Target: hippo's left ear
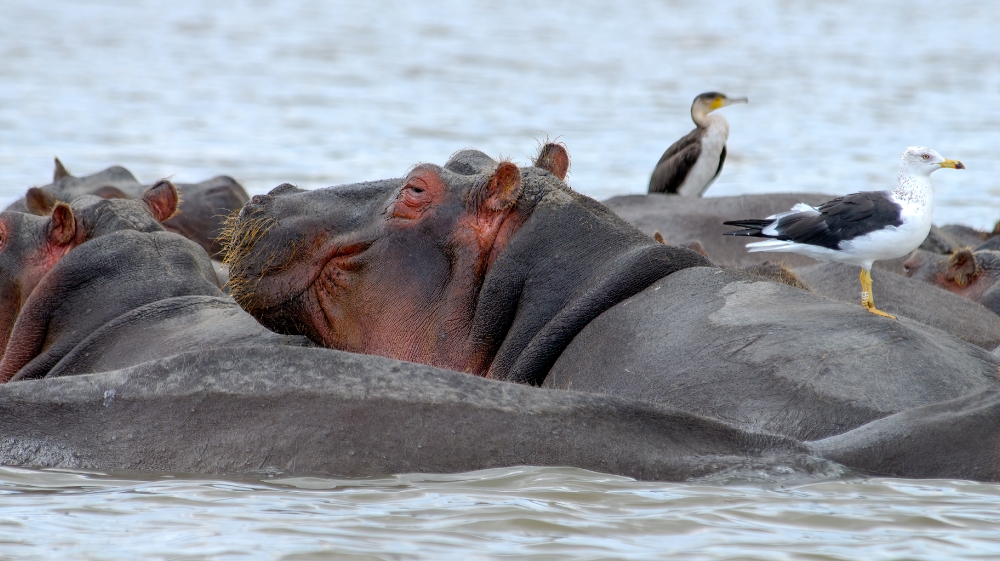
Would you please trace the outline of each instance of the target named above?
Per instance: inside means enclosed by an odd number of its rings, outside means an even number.
[[[476,190],[476,212],[491,212],[496,213],[505,211],[514,206],[520,196],[522,189],[520,169],[514,164],[506,161],[499,163],[493,176]]]
[[[146,204],[154,217],[157,221],[162,222],[170,218],[176,213],[179,202],[179,197],[177,189],[170,181],[163,179],[147,189],[142,195],[142,199]]]

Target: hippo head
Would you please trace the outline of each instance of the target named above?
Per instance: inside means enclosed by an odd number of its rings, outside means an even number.
[[[920,250],[913,252],[904,263],[903,267],[905,275],[940,287],[978,302],[984,293],[997,281],[995,271],[1000,270],[1000,252],[992,250],[973,250],[969,248],[963,248],[953,252],[949,255],[942,255]]]
[[[502,251],[525,214],[517,204],[522,192],[522,171],[515,165],[472,150],[457,153],[443,166],[424,163],[413,168],[404,178],[354,184],[308,192],[286,184],[253,198],[232,221],[227,259],[230,269],[230,290],[239,303],[267,327],[278,332],[304,335],[327,347],[434,364],[462,370],[482,371],[486,359],[469,346],[469,333],[476,304],[476,290],[490,264]]]
[[[71,250],[91,239],[116,230],[162,231],[159,221],[168,217],[176,210],[177,192],[169,182],[162,181],[146,190],[140,200],[104,199],[94,196],[84,196],[70,204],[51,199],[40,189],[30,188],[25,199],[38,214],[28,214],[11,211],[0,212],[0,359],[5,358],[7,345],[16,327],[17,319],[42,280]]]
[[[5,348],[15,320],[25,301],[43,276],[67,253],[82,241],[82,236],[78,236],[75,219],[70,206],[64,203],[56,203],[46,217],[10,211],[0,212],[0,349]]]
[[[591,199],[575,193],[563,181],[570,161],[562,145],[546,144],[532,166],[520,167],[473,150],[459,151],[442,166],[426,164],[415,166],[406,177],[306,191],[285,184],[254,198],[229,222],[230,291],[241,305],[265,326],[280,333],[301,334],[326,347],[411,361],[492,377],[539,383],[572,336],[598,313],[675,269],[708,262],[691,251],[660,245]]]

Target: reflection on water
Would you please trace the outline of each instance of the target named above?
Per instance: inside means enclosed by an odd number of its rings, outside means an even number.
[[[784,1],[510,2],[350,2],[245,0],[228,3],[3,0],[0,27],[0,204],[20,195],[27,186],[48,183],[54,154],[78,175],[122,163],[147,184],[165,175],[185,183],[227,172],[257,194],[286,181],[310,188],[351,181],[398,176],[417,161],[443,162],[453,151],[470,146],[525,162],[546,135],[566,142],[573,157],[571,185],[597,198],[644,191],[653,165],[667,145],[690,129],[689,101],[710,89],[750,98],[750,104],[724,109],[732,127],[727,167],[708,195],[799,190],[844,193],[893,185],[898,154],[908,145],[925,144],[968,164],[968,171],[937,173],[937,222],[990,227],[1000,216],[1000,57],[996,56],[1000,11],[991,0],[940,3],[930,0],[803,2]],[[656,559],[752,559],[997,558],[1000,486],[964,482],[855,479],[791,484],[749,481],[655,484],[565,469],[526,468],[447,476],[405,476],[359,482],[301,478],[220,480],[148,475],[100,475],[0,468],[0,559],[325,558],[335,552],[383,558],[554,557]]]
[[[728,480],[683,484],[653,483],[565,468],[513,468],[454,475],[408,475],[366,480],[343,480],[302,477],[222,480],[158,476],[135,480],[123,476],[0,468],[0,557],[16,559],[58,554],[59,558],[144,559],[161,558],[184,559],[263,557],[275,559],[328,558],[329,553],[386,558],[462,559],[512,557],[533,559],[569,558],[686,559],[846,559],[994,559],[1000,552],[996,529],[1000,521],[1000,489],[995,485],[939,480],[850,479],[820,482]]]

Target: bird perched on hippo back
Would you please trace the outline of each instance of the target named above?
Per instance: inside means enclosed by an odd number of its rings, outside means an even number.
[[[224,217],[244,204],[250,199],[241,185],[228,176],[218,176],[199,183],[182,183],[174,184],[181,194],[177,213],[163,223],[163,227],[198,243],[211,255],[218,255],[223,247],[217,239],[222,229]],[[90,175],[79,177],[71,175],[56,157],[52,183],[39,188],[42,195],[31,200],[26,198],[13,202],[7,209],[46,215],[56,201],[71,202],[80,196],[91,195],[106,199],[141,197],[148,186],[142,184],[124,167],[114,166]]]
[[[232,294],[259,322],[281,333],[300,333],[327,347],[418,362],[491,377],[540,383],[552,362],[577,331],[599,313],[666,274],[685,267],[710,263],[692,250],[661,245],[624,222],[604,206],[569,189],[563,181],[569,160],[562,145],[548,144],[534,166],[520,167],[473,150],[458,151],[442,166],[421,163],[404,178],[304,191],[286,184],[251,200],[233,221],[227,258]]]
[[[836,198],[817,207],[801,204],[795,205],[791,211],[777,214],[764,219],[748,219],[724,222],[725,225],[738,226],[745,229],[726,233],[726,235],[770,238],[766,241],[746,244],[750,252],[767,251],[800,253],[816,259],[841,262],[861,267],[862,304],[869,312],[893,318],[875,307],[872,295],[871,267],[874,261],[898,258],[906,255],[921,245],[930,231],[933,211],[933,189],[928,176],[939,168],[965,169],[961,162],[944,158],[927,147],[909,147],[900,156],[897,188],[892,191],[862,192]]]
[[[747,98],[729,98],[718,91],[699,94],[694,100],[691,109],[691,116],[696,128],[670,146],[661,157],[654,169],[649,183],[648,192],[674,194],[699,198],[720,174],[726,158],[726,143],[729,133],[729,123],[722,115],[710,113],[720,108],[737,103],[748,103]]]

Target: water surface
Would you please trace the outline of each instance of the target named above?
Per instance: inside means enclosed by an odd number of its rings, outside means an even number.
[[[565,142],[574,160],[569,183],[595,198],[645,191],[650,171],[664,149],[691,128],[688,110],[695,94],[712,89],[750,98],[750,104],[724,109],[732,128],[726,167],[709,196],[803,190],[838,194],[893,186],[898,156],[906,146],[924,144],[965,162],[969,170],[937,172],[936,222],[991,227],[1000,214],[1000,10],[992,0],[941,2],[926,0],[806,2],[763,0],[607,2],[329,1],[58,1],[0,0],[0,205],[50,178],[53,155],[79,175],[121,163],[148,184],[163,176],[190,183],[225,172],[258,194],[286,181],[308,188],[401,175],[419,161],[442,163],[453,151],[471,146],[524,163],[547,137]],[[0,559],[325,559],[343,556],[386,559],[567,558],[581,559],[994,559],[1000,557],[1000,485],[966,482],[854,478],[789,482],[750,477],[675,484],[650,483],[568,469],[524,468],[451,475],[406,475],[358,481],[296,477],[218,478],[171,474],[103,474],[0,468]]]

